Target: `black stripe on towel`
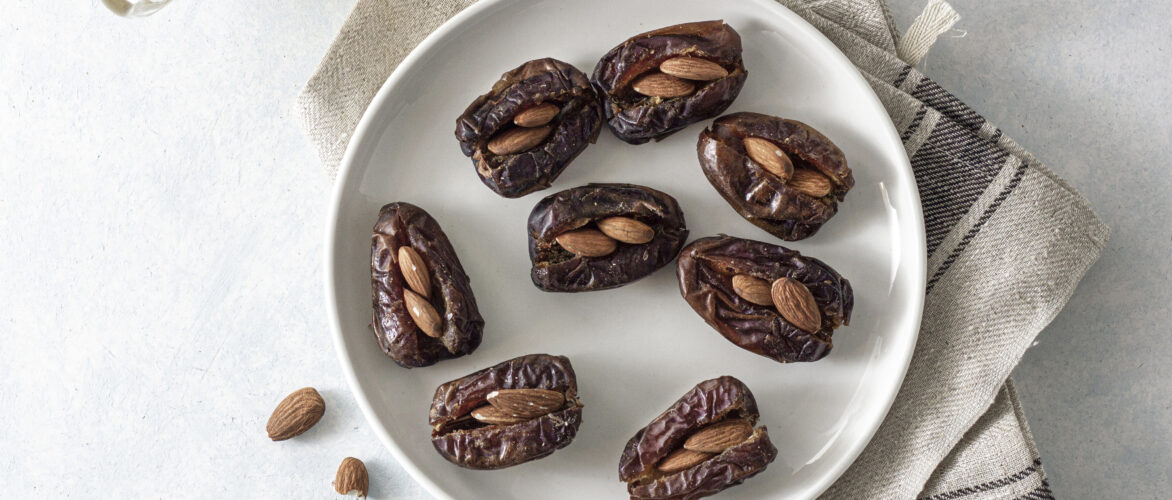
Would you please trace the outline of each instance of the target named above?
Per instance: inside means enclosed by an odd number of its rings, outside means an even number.
[[[922,497],[918,500],[949,500],[959,498],[981,492],[1003,487],[1020,481],[1032,475],[1038,471],[1041,465],[1040,459],[1035,459],[1032,465],[1016,473],[1001,479],[984,483],[977,485],[934,495],[930,497]],[[1043,485],[1049,491],[1047,483],[1043,480]],[[1020,498],[1033,498],[1028,496]]]

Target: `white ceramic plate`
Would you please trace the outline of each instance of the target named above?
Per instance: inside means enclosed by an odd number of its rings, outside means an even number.
[[[485,0],[454,17],[415,49],[383,86],[357,128],[341,167],[328,234],[326,269],[327,300],[340,359],[358,401],[377,434],[413,477],[439,498],[624,498],[626,486],[617,477],[618,456],[629,437],[699,381],[726,374],[738,377],[753,390],[779,455],[765,472],[722,494],[725,499],[810,498],[827,488],[862,450],[886,413],[898,389],[913,350],[923,303],[925,252],[923,223],[914,177],[893,126],[877,98],[849,61],[822,34],[772,0],[592,0],[586,3],[551,0]],[[456,116],[504,72],[531,58],[557,57],[590,73],[602,53],[634,34],[672,24],[722,18],[742,35],[748,81],[729,111],[754,111],[801,120],[820,130],[843,149],[857,181],[836,216],[814,238],[784,244],[740,218],[706,181],[696,160],[695,143],[704,124],[695,124],[659,143],[630,147],[603,130],[598,141],[569,166],[551,189],[510,201],[483,187],[453,136]],[[683,209],[692,238],[722,233],[783,244],[825,261],[850,280],[856,293],[851,325],[835,332],[833,353],[816,363],[783,365],[736,347],[710,328],[680,297],[673,263],[649,277],[616,290],[573,294],[543,293],[530,283],[525,224],[532,206],[545,195],[590,182],[629,182],[651,186],[675,196]],[[381,204],[404,200],[423,206],[442,224],[468,273],[486,324],[483,343],[472,355],[420,369],[401,369],[381,352],[372,336],[369,273],[370,233]],[[567,355],[578,374],[584,421],[573,444],[547,458],[500,471],[466,471],[447,462],[432,449],[426,417],[436,385],[519,355],[539,352]]]

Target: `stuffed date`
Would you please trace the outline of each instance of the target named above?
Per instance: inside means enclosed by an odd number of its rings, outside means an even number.
[[[626,482],[631,500],[679,500],[694,499],[715,494],[761,472],[776,458],[777,450],[770,441],[766,426],[755,427],[760,416],[751,391],[739,380],[729,375],[699,383],[629,440],[620,458],[619,467],[619,480]]]
[[[528,61],[503,75],[489,92],[477,98],[458,119],[455,133],[464,154],[472,159],[477,173],[484,184],[501,196],[513,198],[549,187],[571,161],[596,140],[601,127],[602,111],[596,95],[586,75],[570,64],[551,58]]]
[[[698,239],[683,249],[676,266],[682,296],[705,321],[727,339],[742,348],[780,362],[796,362],[815,361],[827,355],[832,347],[831,337],[835,329],[849,323],[854,295],[849,282],[824,263],[778,245],[722,235]]]
[[[811,236],[837,212],[837,205],[854,185],[854,179],[841,150],[825,136],[804,123],[756,113],[741,112],[720,117],[707,129],[701,132],[697,147],[700,164],[706,177],[721,195],[742,217],[777,237],[789,241],[798,240]]]
[[[581,422],[582,405],[577,397],[576,376],[567,357],[544,354],[533,354],[512,359],[441,385],[437,388],[430,409],[429,423],[432,427],[432,444],[445,459],[455,464],[470,469],[499,469],[545,457],[566,446],[573,440]]]
[[[647,187],[630,184],[590,184],[555,193],[541,200],[531,212],[528,222],[529,252],[532,263],[531,277],[534,284],[542,290],[554,292],[577,292],[615,288],[645,277],[670,262],[678,253],[688,234],[682,213],[675,199],[664,193]]]
[[[475,350],[480,344],[484,322],[478,310],[469,281],[451,244],[437,222],[424,209],[408,203],[398,202],[383,206],[373,232],[371,260],[374,334],[382,350],[398,364],[407,368],[431,365],[441,360],[462,356]]]
[[[592,80],[602,100],[608,126],[619,139],[632,144],[643,144],[652,139],[659,140],[693,123],[717,116],[730,106],[743,87],[747,74],[743,64],[741,40],[737,32],[721,20],[674,25],[634,36],[606,53],[594,68]]]

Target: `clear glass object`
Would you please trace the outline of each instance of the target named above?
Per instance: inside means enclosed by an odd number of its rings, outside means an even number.
[[[118,15],[125,17],[143,17],[151,15],[168,4],[172,0],[102,0],[106,7]]]

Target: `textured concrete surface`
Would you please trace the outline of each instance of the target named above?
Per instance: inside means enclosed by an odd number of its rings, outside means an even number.
[[[179,1],[150,19],[131,21],[116,18],[92,2],[13,3],[0,18],[0,330],[0,447],[0,482],[13,497],[319,498],[331,494],[329,483],[343,456],[361,457],[371,471],[374,498],[425,498],[366,426],[346,386],[332,349],[323,304],[321,254],[329,184],[294,118],[293,100],[349,11],[351,0],[292,3]],[[1026,356],[1016,376],[1055,491],[1060,498],[1157,498],[1167,496],[1172,443],[1172,342],[1168,341],[1172,179],[1161,156],[1172,136],[1168,87],[1172,33],[1162,25],[1172,14],[1169,2],[1072,2],[955,0],[967,36],[943,39],[925,61],[926,72],[1002,127],[1086,195],[1115,232],[1107,250],[1063,311]],[[271,444],[262,431],[270,410],[287,392],[315,385],[327,400],[326,417],[299,439]],[[907,26],[923,4],[921,0],[892,1],[900,26]]]

